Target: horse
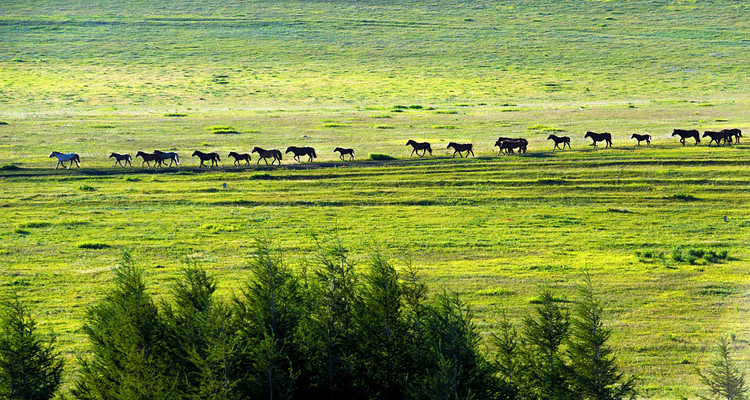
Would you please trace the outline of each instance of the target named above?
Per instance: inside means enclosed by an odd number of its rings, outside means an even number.
[[[646,134],[642,135],[638,134],[634,134],[631,136],[631,140],[636,138],[637,142],[637,146],[640,147],[640,142],[642,141],[646,141],[647,143],[647,147],[650,147],[651,135]]]
[[[726,140],[730,140],[734,136],[723,132],[709,131],[705,131],[702,137],[707,137],[707,136],[711,139],[708,146],[710,147],[712,142],[716,142],[718,146],[722,146],[721,142],[723,141],[728,144],[732,144]]]
[[[267,158],[273,158],[271,165],[277,160],[281,166],[282,155],[280,151],[275,149],[270,150],[266,150],[262,148],[258,147],[254,147],[250,153],[259,153],[259,158],[256,164],[257,166],[262,158],[268,166]]]
[[[585,138],[591,138],[593,142],[592,146],[597,147],[597,142],[602,141],[606,142],[605,148],[612,146],[611,134],[606,132],[604,133],[599,133],[588,131],[584,137]]]
[[[451,142],[447,145],[447,149],[453,148],[454,152],[452,156],[453,158],[457,153],[461,157],[463,157],[462,153],[466,151],[466,156],[468,159],[468,154],[470,153],[475,157],[473,150],[473,144],[469,143],[465,144],[460,144]]]
[[[512,138],[500,137],[495,143],[493,147],[495,146],[499,147],[499,154],[502,154],[504,152],[507,154],[514,154],[513,149],[517,148],[519,150],[519,154],[521,153],[525,153],[527,149],[528,141],[522,138]]]
[[[566,144],[570,150],[571,149],[570,144],[570,138],[566,136],[561,137],[555,136],[557,135],[550,134],[547,139],[548,140],[552,140],[554,141],[554,145],[553,152],[555,148],[556,149],[559,149],[564,150]],[[562,144],[562,148],[558,147],[561,142]]]
[[[413,140],[409,140],[406,144],[408,146],[412,146],[413,148],[412,152],[411,152],[410,156],[413,156],[416,151],[417,156],[424,157],[428,151],[432,157],[432,150],[430,144],[427,142],[417,142]],[[422,154],[419,154],[420,149],[422,152]]]
[[[74,162],[80,169],[80,158],[78,154],[72,153],[62,153],[55,151],[53,151],[48,158],[57,157],[58,162],[55,168],[56,169],[61,165],[67,169],[71,168]],[[70,161],[70,164],[66,167],[64,163],[66,161]]]
[[[205,153],[195,150],[191,157],[199,156],[200,162],[199,168],[204,167],[204,161],[211,160],[211,165],[207,168],[211,168],[214,166],[218,166],[218,161],[220,161],[219,154],[214,152],[209,153]]]
[[[699,136],[700,136],[699,131],[695,130],[690,130],[674,129],[671,137],[677,136],[681,137],[680,142],[685,147],[685,140],[691,137],[695,139],[695,145],[701,142]]]
[[[332,151],[341,153],[340,154],[340,160],[345,161],[344,157],[345,155],[349,155],[350,156],[349,160],[351,161],[354,157],[354,149],[348,148],[343,148],[337,147]]]
[[[170,167],[174,164],[178,166],[180,165],[179,158],[178,154],[174,152],[163,152],[158,150],[154,150],[154,154],[158,154],[161,158],[162,160],[165,160],[169,159],[170,161],[169,167]],[[165,164],[167,163],[164,161],[164,165]]]
[[[740,143],[740,139],[742,136],[741,130],[736,128],[734,129],[723,129],[719,132],[725,133],[728,135],[734,136],[735,140],[735,143],[739,144]]]
[[[251,165],[250,164],[251,159],[250,154],[245,153],[241,154],[234,152],[230,152],[227,157],[232,157],[235,159],[234,164],[235,166],[239,166],[239,162],[244,159],[246,167],[247,166]]]
[[[114,152],[110,154],[109,158],[115,158],[115,164],[112,166],[114,167],[119,164],[120,165],[124,168],[126,164],[132,166],[131,159],[133,158],[128,154],[124,154],[114,153]],[[124,161],[124,165],[122,162]]]
[[[141,157],[143,160],[141,167],[142,165],[142,168],[144,163],[150,167],[150,162],[153,161],[155,162],[155,166],[161,166],[162,164],[162,159],[161,155],[154,153],[146,153],[142,151],[138,151],[135,156],[136,158]]]
[[[317,156],[313,147],[302,147],[290,146],[286,149],[285,154],[291,152],[294,154],[294,158],[297,162],[301,162],[299,156],[308,156],[308,162],[312,162]]]

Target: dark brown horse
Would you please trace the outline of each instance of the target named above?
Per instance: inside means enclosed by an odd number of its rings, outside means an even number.
[[[118,164],[124,168],[126,164],[127,165],[133,166],[132,165],[131,161],[132,157],[128,154],[124,154],[114,153],[114,152],[110,154],[109,158],[115,158],[115,164],[113,164],[113,168],[114,167]]]
[[[271,164],[272,166],[274,162],[278,161],[281,166],[282,154],[279,150],[275,149],[268,150],[258,147],[254,147],[250,153],[259,153],[259,158],[256,164],[257,166],[262,158],[268,166],[267,158],[273,158]]]
[[[499,147],[499,154],[514,154],[513,149],[518,149],[519,154],[525,154],[528,145],[528,141],[523,138],[514,138],[500,137],[495,143],[493,147],[495,146]]]
[[[314,148],[310,147],[302,147],[290,146],[286,149],[285,154],[291,152],[295,155],[293,157],[297,162],[301,162],[300,156],[308,156],[308,162],[312,162],[317,156]]]
[[[724,129],[719,132],[725,133],[728,135],[734,136],[735,140],[735,143],[739,144],[740,143],[740,139],[742,136],[741,130],[736,128],[734,129]]]
[[[452,156],[453,158],[457,153],[461,158],[465,157],[461,153],[466,153],[467,158],[470,152],[473,157],[475,157],[473,150],[473,144],[469,143],[465,144],[460,144],[451,142],[447,145],[447,149],[453,148],[454,152]]]
[[[596,142],[605,141],[605,148],[612,146],[612,141],[611,134],[606,132],[602,133],[599,133],[588,131],[584,137],[585,138],[591,138],[593,142],[593,147],[598,147]]]
[[[143,161],[141,166],[143,167],[144,162],[148,167],[152,167],[151,166],[150,162],[153,161],[155,162],[155,166],[161,166],[162,164],[162,158],[160,154],[152,153],[146,153],[142,151],[138,151],[135,156],[136,158],[140,157],[144,160]]]
[[[647,145],[647,147],[650,147],[650,143],[652,136],[647,134],[642,135],[638,134],[632,134],[631,139],[636,139],[637,141],[637,146],[640,147],[641,140],[642,141],[646,141]]]
[[[204,153],[196,150],[192,155],[192,157],[198,156],[200,160],[199,168],[203,167],[205,161],[211,161],[211,165],[207,168],[211,168],[217,166],[218,168],[218,163],[220,160],[219,154],[215,152],[208,153]]]
[[[354,149],[348,148],[343,148],[337,147],[332,151],[340,153],[340,160],[345,161],[344,157],[345,155],[349,155],[350,156],[349,160],[351,161],[354,157]]]
[[[553,152],[555,148],[556,149],[559,149],[564,150],[565,146],[567,145],[569,149],[571,149],[570,144],[570,138],[566,136],[561,137],[555,136],[557,135],[550,134],[547,139],[548,140],[552,140],[554,141],[554,145]],[[562,144],[562,148],[558,147],[561,142]]]
[[[250,154],[245,153],[241,154],[234,152],[230,152],[227,157],[232,157],[235,159],[234,164],[235,166],[239,166],[239,162],[241,161],[245,161],[245,165],[248,166],[250,165],[251,158]]]
[[[722,146],[722,143],[731,145],[731,140],[734,135],[727,133],[723,132],[709,131],[705,131],[702,137],[709,137],[710,139],[708,146],[710,147],[712,142],[716,142],[718,146]]]
[[[415,152],[419,157],[425,156],[428,151],[431,156],[432,154],[432,150],[430,144],[427,142],[417,142],[413,140],[409,140],[406,144],[408,146],[412,146],[413,148],[412,152],[411,152],[410,156],[413,156]],[[420,149],[422,152],[422,154],[419,154]]]
[[[684,147],[686,138],[695,138],[695,145],[701,142],[699,136],[700,136],[699,131],[695,130],[674,129],[671,137],[677,136],[681,137],[680,142]]]

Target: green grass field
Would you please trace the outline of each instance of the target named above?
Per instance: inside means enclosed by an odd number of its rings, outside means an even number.
[[[255,237],[269,238],[300,269],[316,248],[313,235],[329,240],[337,235],[362,263],[377,250],[402,265],[411,262],[421,268],[430,288],[457,290],[472,305],[484,333],[494,331],[497,306],[506,305],[517,318],[530,309],[538,287],[548,283],[570,296],[586,270],[606,299],[616,348],[626,370],[640,376],[642,398],[694,398],[700,386],[693,368],[707,364],[707,349],[719,334],[735,334],[743,366],[750,367],[750,245],[750,143],[730,147],[682,146],[670,134],[673,128],[712,130],[735,127],[750,131],[750,67],[746,60],[750,43],[749,5],[734,1],[452,2],[233,2],[43,2],[5,1],[0,7],[0,187],[0,274],[3,286],[28,298],[39,320],[58,333],[71,378],[75,354],[85,347],[80,329],[84,310],[101,296],[124,249],[146,268],[152,289],[160,296],[189,257],[219,276],[221,293],[227,296],[243,281],[246,258]],[[199,171],[191,151],[247,152],[254,146],[282,148],[291,145],[316,147],[319,157],[314,165],[300,165],[286,157],[282,167],[233,168],[223,157],[220,170]],[[108,153],[157,149],[179,152],[184,165],[176,169],[113,169]],[[523,136],[531,142],[526,156],[498,156],[492,145],[498,136]],[[55,171],[51,150],[80,153],[84,168]],[[430,140],[436,153],[433,158],[408,158],[407,139]],[[593,150],[583,135],[588,130],[613,132],[614,148]],[[447,142],[474,142],[476,159],[450,159]],[[553,153],[549,133],[573,137],[573,150]],[[342,164],[331,150],[337,146],[355,148],[357,161]],[[654,138],[651,149],[636,148],[631,133],[650,133]],[[697,255],[701,250],[727,254],[715,263]],[[367,161],[373,153],[394,156],[392,161]],[[231,127],[237,134],[215,134],[211,127]]]

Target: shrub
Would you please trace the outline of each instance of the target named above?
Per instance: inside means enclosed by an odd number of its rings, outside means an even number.
[[[384,154],[383,154],[374,153],[369,155],[369,159],[372,160],[376,160],[380,161],[387,160],[394,160],[395,158],[391,156]]]
[[[104,243],[98,242],[81,242],[77,244],[77,247],[83,249],[91,249],[96,250],[108,248],[110,247],[109,245]]]
[[[15,165],[9,164],[7,165],[2,165],[4,166],[0,167],[0,170],[20,170],[21,168]]]
[[[96,188],[88,185],[82,185],[81,187],[80,185],[78,189],[82,191],[93,192],[91,191],[96,191]]]
[[[174,112],[176,113],[165,113],[164,116],[167,117],[185,117],[188,115],[184,113],[178,113]]]
[[[230,126],[210,126],[206,128],[207,130],[214,134],[239,134],[240,132],[236,129]]]

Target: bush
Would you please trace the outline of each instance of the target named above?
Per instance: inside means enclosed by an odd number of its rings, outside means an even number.
[[[384,154],[383,154],[374,153],[369,155],[369,159],[372,160],[382,161],[389,160],[395,160],[395,158],[391,156]]]
[[[209,131],[214,134],[239,134],[240,132],[234,128],[230,126],[211,126],[206,128]]]
[[[81,242],[77,244],[77,247],[83,249],[92,249],[96,250],[108,248],[111,247],[107,244],[98,242]]]

